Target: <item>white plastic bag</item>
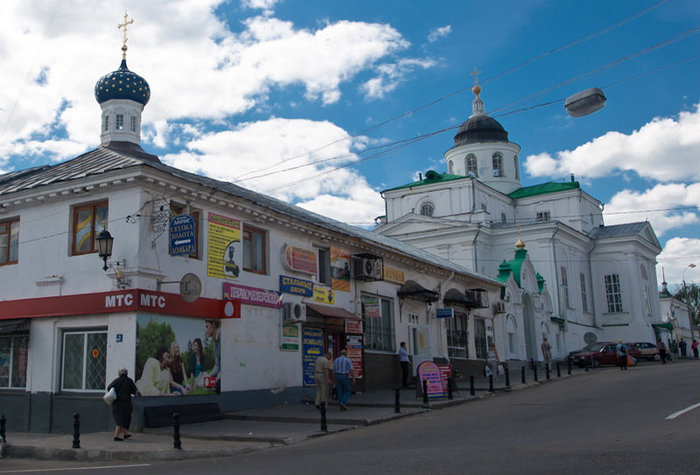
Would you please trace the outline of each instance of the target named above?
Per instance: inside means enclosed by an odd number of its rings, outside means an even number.
[[[111,388],[111,389],[104,394],[103,399],[104,400],[106,404],[111,405],[113,404],[117,397],[116,391],[114,387]]]
[[[493,374],[489,366],[487,364],[485,367],[484,373],[487,378]]]
[[[505,373],[505,372],[504,368],[502,364],[499,364],[497,367],[498,375],[504,375]]]

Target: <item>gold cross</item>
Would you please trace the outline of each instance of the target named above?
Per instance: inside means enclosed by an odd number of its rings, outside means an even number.
[[[122,48],[123,54],[123,58],[126,59],[126,52],[127,48],[126,44],[128,39],[127,34],[128,25],[134,23],[134,19],[127,20],[129,14],[125,12],[124,17],[124,23],[118,24],[117,29],[123,29],[123,43]]]
[[[477,85],[478,83],[478,74],[482,73],[482,71],[478,71],[476,67],[474,67],[474,72],[473,72],[469,74],[474,76],[474,85]]]

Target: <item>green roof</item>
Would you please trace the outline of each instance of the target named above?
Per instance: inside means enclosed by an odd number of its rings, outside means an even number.
[[[389,191],[401,189],[410,188],[444,182],[467,178],[461,175],[446,174],[448,173],[441,174],[432,170],[426,171],[426,173],[424,178],[415,182],[389,189],[384,191]]]
[[[577,181],[573,181],[569,182],[550,182],[542,184],[525,187],[522,187],[508,194],[509,197],[516,199],[545,194],[571,190],[574,189],[580,189],[579,182]]]

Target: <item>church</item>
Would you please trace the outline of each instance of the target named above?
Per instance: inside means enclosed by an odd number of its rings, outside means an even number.
[[[540,347],[544,337],[550,342],[554,359],[564,358],[568,353],[594,341],[656,341],[656,330],[661,323],[655,266],[661,247],[649,222],[637,222],[608,226],[604,224],[602,203],[583,189],[572,175],[568,181],[522,186],[519,160],[520,146],[510,141],[508,132],[498,121],[486,114],[479,84],[474,84],[472,114],[459,128],[452,147],[444,153],[446,173],[429,170],[416,181],[383,191],[387,215],[380,218],[376,231],[420,248],[472,270],[480,275],[494,277],[503,283],[502,301],[494,304],[495,318],[485,321],[463,310],[447,325],[450,357],[484,358],[488,339],[494,337],[502,357],[509,359],[542,360]],[[468,338],[449,338],[466,330]]]

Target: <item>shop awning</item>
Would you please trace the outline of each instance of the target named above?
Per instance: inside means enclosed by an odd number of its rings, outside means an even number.
[[[408,280],[401,286],[397,292],[397,295],[401,298],[412,298],[425,301],[426,302],[434,302],[439,300],[439,293],[425,288],[413,280]]]
[[[662,328],[670,330],[673,330],[673,326],[672,323],[668,322],[664,323],[658,324],[652,324],[652,326],[658,328]]]
[[[307,309],[323,317],[343,318],[353,320],[361,320],[361,318],[354,314],[342,308],[324,305],[313,303],[305,303]]]
[[[29,329],[30,325],[29,319],[8,319],[4,320],[0,320],[0,334],[7,334],[16,332],[20,331],[24,331]]]
[[[466,307],[468,302],[465,294],[456,289],[451,289],[446,292],[443,302],[445,305],[449,305]]]

